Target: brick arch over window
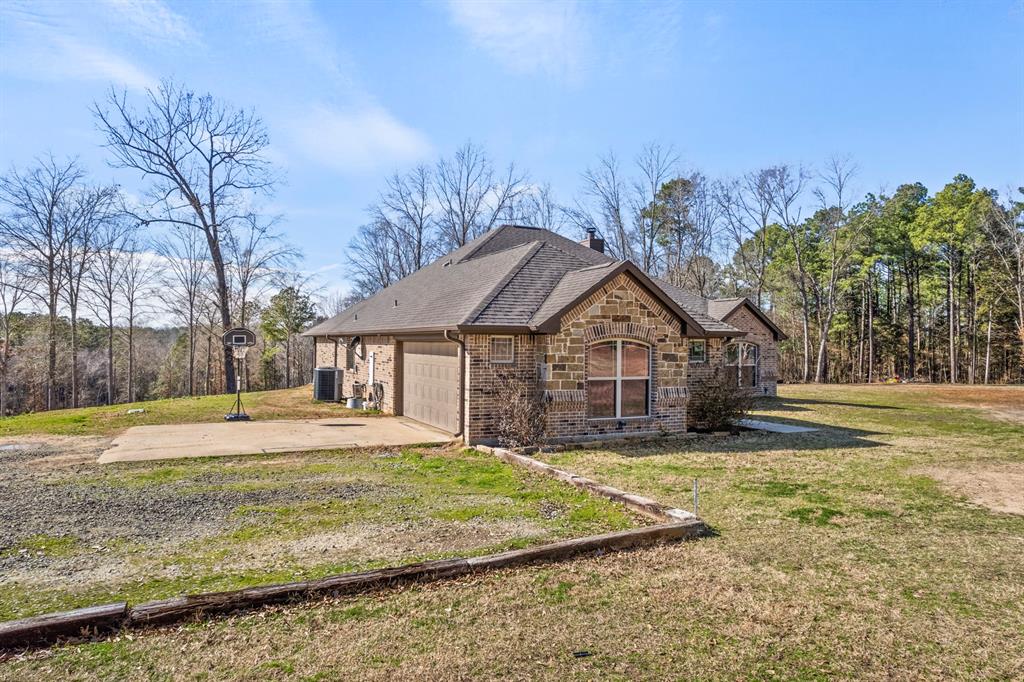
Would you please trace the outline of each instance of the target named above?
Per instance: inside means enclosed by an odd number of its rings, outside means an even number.
[[[584,334],[585,341],[589,344],[600,340],[625,338],[640,341],[653,347],[656,345],[656,330],[652,325],[633,322],[602,322],[586,327]]]

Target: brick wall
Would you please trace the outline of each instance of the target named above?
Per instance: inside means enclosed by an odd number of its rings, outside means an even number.
[[[725,344],[723,338],[707,338],[706,343],[706,362],[688,362],[687,384],[691,392],[699,383],[712,376],[716,370],[722,367]]]
[[[466,345],[465,360],[466,377],[464,438],[468,443],[493,442],[498,436],[496,419],[501,407],[498,392],[498,377],[504,373],[511,373],[529,382],[536,382],[538,377],[538,340],[544,336],[526,335],[514,336],[514,358],[512,363],[492,363],[490,356],[490,335],[469,334],[464,339]]]
[[[369,381],[369,366],[370,352],[374,353],[374,365],[375,381],[384,384],[384,397],[382,411],[394,414],[397,403],[400,386],[396,386],[395,380],[397,375],[396,362],[396,346],[394,338],[389,336],[363,336],[359,351],[355,355],[353,369],[345,369],[346,351],[344,346],[339,342],[337,346],[337,357],[335,357],[335,340],[316,337],[316,366],[321,367],[339,367],[344,370],[342,392],[345,397],[353,396],[353,384],[357,382],[365,384]],[[363,397],[369,396],[367,391]]]
[[[755,315],[745,306],[741,306],[738,310],[724,320],[727,324],[747,332],[743,340],[759,345],[760,349],[758,393],[765,395],[775,396],[777,389],[778,361],[778,349],[771,330]]]

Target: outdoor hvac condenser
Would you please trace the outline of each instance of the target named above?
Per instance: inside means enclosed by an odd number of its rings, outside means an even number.
[[[313,387],[313,396],[314,400],[322,401],[337,402],[342,399],[342,386],[343,370],[335,367],[319,367],[314,370]]]

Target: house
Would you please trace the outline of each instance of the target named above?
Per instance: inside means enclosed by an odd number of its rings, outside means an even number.
[[[760,394],[775,395],[778,343],[786,335],[747,298],[707,300],[647,274],[632,262],[615,260],[604,253],[604,242],[591,233],[581,244],[539,227],[500,226],[304,333],[315,338],[316,365],[344,368],[343,394],[353,395],[355,384],[376,386],[382,410],[425,422],[462,437],[468,443],[492,442],[497,438],[495,382],[508,371],[541,389],[548,404],[547,435],[554,440],[685,431],[687,427],[686,400],[697,382],[719,370]]]

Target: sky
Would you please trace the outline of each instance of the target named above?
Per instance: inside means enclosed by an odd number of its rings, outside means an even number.
[[[981,2],[488,2],[173,2],[169,0],[96,0],[89,2],[0,2],[0,171],[29,166],[38,155],[76,156],[97,180],[118,182],[130,193],[142,191],[137,175],[110,167],[89,108],[112,87],[124,88],[135,102],[165,77],[258,113],[272,138],[267,154],[284,178],[265,210],[282,216],[287,237],[305,253],[304,269],[330,290],[346,288],[345,248],[389,174],[448,155],[468,139],[483,146],[498,166],[513,162],[536,184],[550,182],[557,199],[567,203],[581,188],[580,173],[609,150],[628,163],[648,141],[673,146],[684,169],[697,169],[716,179],[779,162],[821,165],[832,155],[851,155],[859,168],[854,187],[861,194],[920,180],[933,192],[962,171],[982,185],[1000,190],[1024,185],[1024,0]]]

